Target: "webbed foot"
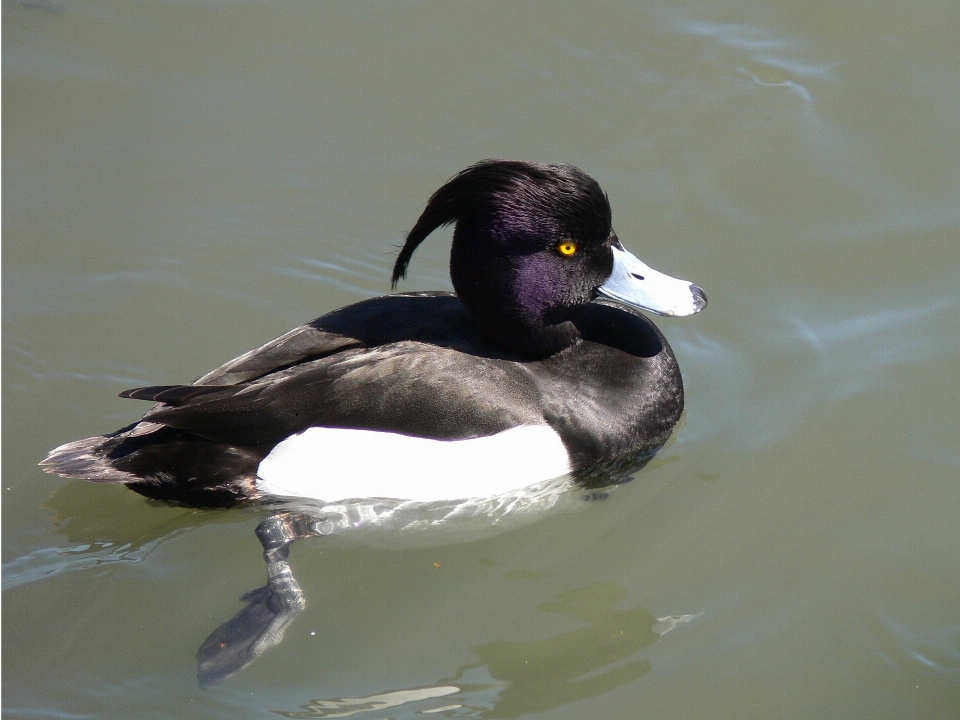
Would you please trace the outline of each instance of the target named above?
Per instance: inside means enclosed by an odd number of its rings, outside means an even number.
[[[303,515],[290,513],[278,513],[261,522],[256,531],[263,546],[268,570],[268,581],[266,585],[247,592],[240,599],[248,604],[237,615],[217,628],[203,643],[197,653],[199,685],[204,689],[235,674],[249,665],[264,652],[281,641],[286,627],[306,607],[303,594],[288,564],[289,544],[298,539],[319,534],[315,529],[315,520]]]

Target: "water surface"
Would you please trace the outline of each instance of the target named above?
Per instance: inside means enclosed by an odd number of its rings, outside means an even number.
[[[960,6],[950,1],[856,5],[743,0],[669,3],[135,3],[42,1],[3,5],[3,705],[10,718],[323,717],[956,718],[960,713],[960,36]],[[572,497],[529,520],[483,533],[470,526],[400,542],[377,532],[303,541],[290,557],[308,603],[282,642],[241,674],[205,691],[197,687],[194,654],[206,635],[240,609],[239,596],[265,581],[254,512],[197,512],[150,503],[127,490],[47,477],[35,465],[50,447],[131,423],[147,406],[115,397],[125,387],[182,382],[331,309],[387,291],[395,250],[433,190],[461,168],[486,156],[577,163],[609,192],[618,236],[652,267],[702,284],[711,306],[696,318],[658,320],[679,358],[687,389],[687,411],[671,443],[632,481],[594,503]],[[401,290],[447,289],[448,233],[425,241]]]

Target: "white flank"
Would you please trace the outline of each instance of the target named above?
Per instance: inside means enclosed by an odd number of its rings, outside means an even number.
[[[569,456],[557,433],[547,426],[520,426],[495,435],[459,441],[442,441],[367,430],[312,427],[279,443],[259,464],[257,487],[263,493],[274,496],[312,498],[329,502],[365,498],[388,498],[427,502],[442,500],[491,497],[565,475],[570,471]]]

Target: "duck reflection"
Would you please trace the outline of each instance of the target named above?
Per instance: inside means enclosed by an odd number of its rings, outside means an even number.
[[[611,583],[599,583],[560,594],[554,599],[538,606],[539,610],[564,616],[588,625],[547,639],[523,641],[495,641],[472,648],[478,661],[460,667],[453,677],[440,680],[432,686],[390,691],[359,698],[316,699],[291,711],[273,711],[287,718],[321,718],[354,716],[404,705],[408,715],[424,713],[459,717],[463,715],[509,719],[552,710],[570,703],[595,697],[632,683],[651,671],[650,660],[636,657],[637,653],[671,629],[696,617],[689,615],[656,618],[643,607],[616,609],[628,597],[625,590]]]
[[[650,672],[652,664],[646,659],[634,657],[637,652],[661,637],[652,629],[658,620],[642,607],[619,610],[614,607],[627,597],[626,591],[609,583],[600,583],[560,594],[553,600],[540,605],[536,609],[588,623],[586,627],[541,640],[515,641],[499,640],[472,649],[479,657],[478,663],[460,668],[456,677],[463,677],[469,670],[484,666],[491,677],[504,684],[494,705],[485,716],[496,718],[517,718],[524,714],[548,711],[572,702],[598,696],[628,684]]]

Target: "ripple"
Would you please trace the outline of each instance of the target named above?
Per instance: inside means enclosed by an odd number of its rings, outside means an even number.
[[[141,563],[164,542],[188,530],[184,528],[137,546],[127,543],[119,545],[109,542],[99,542],[63,547],[51,547],[39,548],[25,555],[3,564],[2,575],[2,589],[5,591],[66,572],[73,572],[116,563]]]
[[[941,679],[960,680],[960,624],[948,623],[940,626],[925,620],[923,630],[914,629],[909,621],[901,619],[888,612],[875,611],[872,617],[865,620],[863,630],[875,655],[888,667],[896,668],[911,664],[922,673],[932,673]]]
[[[834,70],[839,66],[839,62],[821,63],[812,62],[795,56],[804,50],[799,42],[776,34],[773,30],[744,24],[714,23],[695,21],[681,21],[678,25],[680,29],[688,34],[712,39],[721,46],[747,55],[751,61],[767,68],[798,77],[835,80]]]
[[[686,374],[698,382],[697,397],[687,412],[708,414],[707,421],[690,422],[683,432],[686,441],[720,434],[732,441],[737,440],[754,449],[783,438],[788,430],[826,405],[836,406],[844,400],[874,391],[886,383],[900,387],[894,376],[900,369],[924,361],[949,356],[956,351],[956,337],[942,331],[946,314],[955,312],[960,302],[952,297],[907,306],[891,307],[838,316],[834,307],[802,302],[770,311],[765,317],[757,318],[746,339],[730,334],[721,338],[684,327],[671,328],[670,340],[682,363]]]

